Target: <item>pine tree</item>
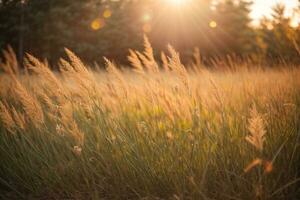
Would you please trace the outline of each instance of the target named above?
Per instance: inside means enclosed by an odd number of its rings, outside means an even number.
[[[298,43],[298,35],[299,33],[296,28],[291,27],[291,18],[285,16],[285,6],[281,4],[277,4],[277,5],[273,7],[272,19],[268,20],[264,19],[261,23],[261,27],[258,31],[259,34],[258,37],[261,45],[263,43],[265,48],[264,51],[267,57],[274,61],[280,61],[296,62],[298,57],[297,48],[295,48],[296,43]]]
[[[218,25],[217,32],[214,41],[218,42],[215,46],[219,49],[220,53],[226,54],[229,53],[244,54],[248,54],[253,51],[254,47],[254,43],[255,35],[253,30],[250,26],[251,19],[249,17],[251,2],[243,0],[236,1],[230,0],[226,0],[219,3],[216,8],[215,13],[215,18]]]

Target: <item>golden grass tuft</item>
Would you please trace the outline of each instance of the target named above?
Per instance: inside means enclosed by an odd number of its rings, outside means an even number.
[[[262,152],[265,139],[265,136],[266,132],[264,120],[261,114],[259,113],[258,112],[255,105],[251,108],[250,112],[250,116],[248,129],[250,133],[250,135],[246,137],[246,140],[256,148],[258,150]]]
[[[8,108],[0,101],[0,118],[6,129],[10,132],[12,132],[14,128],[15,124],[15,123],[10,113]]]
[[[137,54],[137,53],[132,50],[129,50],[130,54],[128,57],[128,59],[133,67],[134,71],[138,73],[142,74],[144,73],[143,66]]]
[[[15,134],[0,134],[0,184],[7,186],[7,190],[17,191],[23,196],[40,197],[55,194],[54,199],[72,198],[79,199],[76,194],[82,194],[84,199],[207,199],[289,199],[297,196],[299,153],[299,78],[300,72],[299,68],[267,69],[249,68],[238,69],[232,58],[228,58],[229,66],[226,70],[206,67],[202,62],[199,51],[195,50],[194,60],[191,66],[186,66],[181,62],[179,53],[170,45],[166,53],[161,52],[160,58],[161,62],[155,60],[155,54],[147,37],[145,37],[143,53],[130,49],[128,58],[132,68],[121,68],[112,61],[104,57],[105,65],[95,71],[86,66],[74,53],[66,48],[67,60],[59,59],[59,72],[53,72],[46,62],[41,61],[31,55],[27,55],[25,65],[31,74],[25,74],[20,70],[13,69],[14,56],[5,56],[13,61],[0,63],[6,73],[0,75],[0,131]],[[227,62],[216,59],[215,64],[219,67]],[[267,148],[265,141],[268,135]]]

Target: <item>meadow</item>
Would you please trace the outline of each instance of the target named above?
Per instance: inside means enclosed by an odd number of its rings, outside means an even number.
[[[181,63],[179,54],[169,45],[167,52],[162,55],[160,60],[155,60],[150,43],[145,38],[145,50],[142,52],[131,50],[128,57],[132,68],[121,68],[106,58],[106,70],[97,69],[93,70],[82,62],[74,53],[66,48],[67,59],[59,59],[59,72],[52,72],[47,63],[28,54],[24,63],[25,70],[19,70],[15,55],[10,49],[4,52],[4,59],[1,64],[0,89],[0,199],[200,199],[206,200],[217,199],[248,200],[259,199],[300,199],[300,71],[298,67],[288,66],[273,68],[255,66],[250,63],[226,63],[222,68],[218,67],[221,63],[209,68],[202,63],[199,56],[195,55],[195,61],[189,66],[185,66]]]

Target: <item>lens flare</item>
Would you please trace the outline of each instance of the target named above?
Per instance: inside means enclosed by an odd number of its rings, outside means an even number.
[[[113,15],[112,14],[111,10],[107,9],[103,12],[103,17],[105,18],[109,18]]]
[[[217,26],[217,22],[215,21],[211,21],[209,24],[210,27],[212,28],[216,28]]]
[[[143,21],[147,22],[151,20],[151,15],[147,13],[142,16]]]
[[[97,30],[102,29],[100,28],[104,27],[105,23],[103,19],[99,18],[98,18],[94,20],[93,20],[90,25],[92,29],[96,31]]]

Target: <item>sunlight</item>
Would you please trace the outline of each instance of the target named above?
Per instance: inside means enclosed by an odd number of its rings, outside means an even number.
[[[180,6],[186,3],[186,0],[167,0],[169,3],[177,6]]]

